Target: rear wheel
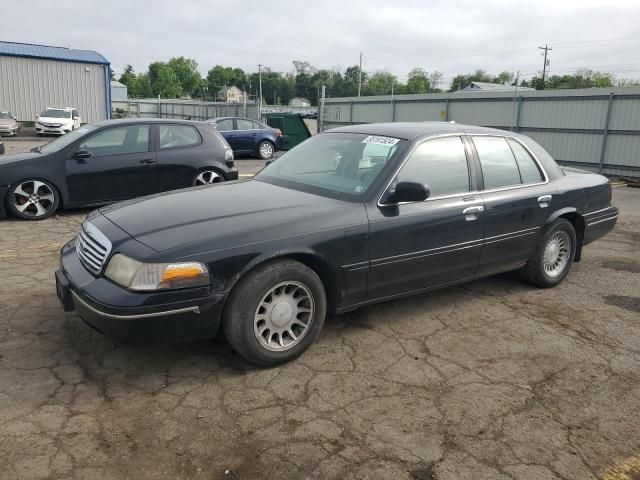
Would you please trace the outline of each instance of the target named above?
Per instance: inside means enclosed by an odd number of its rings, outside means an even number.
[[[57,211],[60,201],[60,196],[58,191],[55,186],[44,180],[34,179],[27,179],[14,184],[10,189],[7,198],[7,205],[10,211],[16,216],[23,219],[36,220],[41,220],[49,217]]]
[[[268,141],[263,141],[259,144],[258,149],[258,154],[259,158],[263,160],[267,160],[271,158],[273,156],[274,152],[274,147],[272,143]]]
[[[560,283],[569,272],[575,256],[577,242],[575,230],[571,222],[564,219],[558,219],[546,228],[534,251],[532,256],[520,272],[522,277],[529,282],[540,287],[547,288],[552,287]]]
[[[193,185],[196,186],[224,182],[224,177],[219,173],[214,170],[210,169],[206,169],[198,172],[195,177],[193,181]]]
[[[301,263],[291,260],[280,260],[266,263],[250,273],[235,286],[226,305],[223,317],[223,328],[230,345],[240,354],[252,363],[263,366],[270,366],[288,361],[298,356],[313,343],[321,331],[326,315],[326,296],[322,282],[316,273]]]

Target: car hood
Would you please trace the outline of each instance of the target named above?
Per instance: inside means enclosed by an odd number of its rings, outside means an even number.
[[[0,118],[0,125],[12,125],[16,123],[17,123],[17,121],[13,119],[8,119]]]
[[[9,154],[0,156],[0,165],[3,165],[22,161],[29,160],[42,156],[43,155],[36,152],[26,152],[22,153]]]
[[[38,116],[37,121],[48,123],[68,123],[72,122],[72,119],[68,118],[64,118],[46,117],[39,117]]]
[[[250,244],[366,222],[366,215],[363,204],[342,201],[328,198],[253,180],[245,180],[179,190],[141,198],[105,207],[100,210],[103,215],[138,241],[159,252],[188,244],[206,245],[206,250],[210,251]]]

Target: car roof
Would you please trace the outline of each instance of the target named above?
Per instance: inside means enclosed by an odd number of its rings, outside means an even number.
[[[357,133],[371,135],[387,136],[407,140],[411,140],[418,137],[451,133],[466,133],[491,134],[489,133],[504,135],[505,131],[492,128],[474,126],[448,122],[424,121],[426,122],[406,122],[380,123],[353,125],[335,128],[325,131],[333,133]]]
[[[191,120],[175,119],[153,118],[125,118],[123,119],[119,119],[105,120],[98,122],[93,123],[93,125],[100,126],[104,126],[120,124],[143,123],[156,123],[160,124],[164,123],[177,124],[186,124],[190,125],[199,124],[204,124],[207,122]]]
[[[246,117],[234,116],[224,116],[222,117],[215,117],[208,120],[209,121],[217,121],[229,119],[240,119],[254,121],[260,123],[261,123],[260,120]]]
[[[47,107],[43,110],[54,110],[69,111],[75,109],[75,107]]]

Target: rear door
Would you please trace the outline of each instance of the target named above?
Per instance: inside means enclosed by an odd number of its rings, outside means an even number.
[[[149,124],[137,123],[103,129],[79,141],[66,161],[67,180],[71,202],[85,204],[107,202],[135,197],[153,193],[156,187],[156,155],[151,146],[151,129]],[[88,150],[91,154],[90,158],[78,159],[72,156],[77,149]]]
[[[543,171],[530,151],[519,140],[497,136],[472,136],[471,139],[477,153],[483,185],[482,196],[485,208],[482,217],[484,237],[484,245],[480,256],[479,273],[483,274],[520,265],[526,262],[531,254],[541,229],[549,214],[549,207],[553,200]]]
[[[368,282],[368,299],[378,299],[444,284],[473,276],[476,270],[482,242],[482,226],[479,215],[483,207],[482,196],[471,192],[475,189],[474,172],[471,163],[471,155],[462,138],[458,136],[426,140],[412,152],[392,184],[398,181],[420,182],[428,186],[431,193],[427,200],[386,206],[380,204],[374,209],[368,209],[370,228],[371,267]],[[375,169],[377,157],[374,153],[368,160]]]

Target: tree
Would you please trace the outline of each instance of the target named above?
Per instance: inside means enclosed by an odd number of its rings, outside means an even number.
[[[389,95],[391,92],[392,86],[397,84],[397,77],[386,71],[373,73],[364,86],[365,95]]]
[[[542,82],[542,78],[538,76],[534,76],[529,83],[531,87],[539,90],[543,89],[569,89],[603,87],[613,87],[615,83],[615,78],[612,74],[608,73],[594,71],[587,69],[580,69],[573,74],[557,75],[553,75],[546,78],[543,86]]]
[[[171,58],[167,64],[167,66],[173,70],[181,86],[182,94],[192,96],[197,91],[201,84],[201,77],[198,69],[198,65],[195,60],[186,58],[184,56]]]
[[[240,68],[224,67],[220,65],[217,65],[209,70],[207,76],[208,90],[210,96],[216,97],[220,89],[226,86],[231,86],[235,85],[243,91],[247,91],[247,77],[244,71]]]
[[[175,72],[167,63],[161,62],[155,62],[150,64],[148,74],[153,96],[159,95],[163,98],[179,98],[182,94],[182,86]]]
[[[128,87],[127,91],[129,96],[134,98],[139,96],[138,93],[137,78],[133,68],[131,65],[127,65],[124,70],[118,81]]]
[[[430,80],[426,71],[420,67],[416,67],[408,73],[408,80],[405,89],[405,93],[414,94],[427,93],[431,90],[431,85]]]

